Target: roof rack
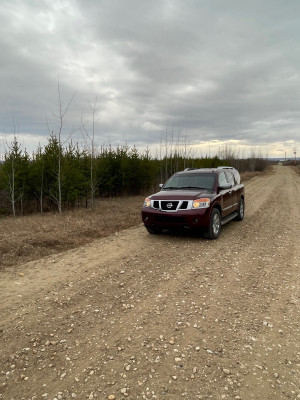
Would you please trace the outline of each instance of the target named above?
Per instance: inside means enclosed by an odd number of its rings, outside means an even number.
[[[197,168],[185,168],[184,171],[195,170],[199,168]]]
[[[217,167],[217,169],[235,169],[233,167],[229,166],[221,166]]]

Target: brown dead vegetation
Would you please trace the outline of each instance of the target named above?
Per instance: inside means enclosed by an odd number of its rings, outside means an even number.
[[[300,165],[296,165],[298,166],[294,166],[293,169],[297,172],[295,173],[300,174]]]
[[[51,213],[34,215],[14,218],[10,217],[0,219],[0,269],[18,265],[25,262],[77,247],[90,242],[95,239],[106,236],[118,231],[137,225],[141,223],[140,214],[141,207],[144,197],[140,196],[134,197],[101,200],[97,204],[94,211],[86,209],[77,209],[65,212],[60,215]]]
[[[245,172],[241,174],[242,181],[245,182],[255,177],[264,175],[265,174],[269,174],[273,172],[273,166],[271,165],[263,171]]]

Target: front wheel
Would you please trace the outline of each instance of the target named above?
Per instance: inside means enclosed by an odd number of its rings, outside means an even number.
[[[221,230],[221,215],[218,209],[214,208],[212,211],[210,220],[210,224],[207,232],[205,235],[206,238],[211,239],[213,240],[218,238],[220,234]]]
[[[160,234],[162,232],[162,228],[155,226],[145,226],[146,230],[147,228],[148,233],[153,234]]]

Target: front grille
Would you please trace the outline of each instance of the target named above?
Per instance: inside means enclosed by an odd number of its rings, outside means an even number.
[[[185,218],[183,217],[179,217],[167,215],[156,215],[154,219],[158,222],[169,223],[185,223]]]
[[[180,207],[180,209],[187,209],[188,205],[188,201],[183,201]]]
[[[161,209],[167,211],[175,211],[177,208],[179,202],[177,201],[161,201]]]
[[[153,204],[153,208],[158,209],[159,209],[159,201],[154,201]]]
[[[175,212],[179,210],[186,210],[191,208],[189,202],[190,201],[182,200],[154,200],[151,206],[155,209],[159,209],[163,211],[171,211]]]

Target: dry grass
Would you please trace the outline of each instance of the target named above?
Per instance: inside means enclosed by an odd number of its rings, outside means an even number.
[[[291,167],[294,169],[296,173],[300,175],[300,165],[295,166]]]
[[[255,171],[257,172],[246,172],[241,174],[242,182],[244,182],[249,180],[257,176],[260,176],[265,173],[261,172]]]
[[[249,180],[255,177],[273,173],[273,168],[271,164],[267,169],[261,172],[259,171],[249,172],[245,172],[241,174],[242,182],[248,181]]]
[[[77,209],[73,211],[64,212],[62,215],[56,214],[31,215],[31,216],[14,218],[10,217],[0,219],[0,269],[22,263],[83,245],[95,239],[110,235],[110,234],[139,224],[141,221],[140,211],[144,197],[138,196],[136,197],[111,199],[99,201],[94,211],[84,209]]]

